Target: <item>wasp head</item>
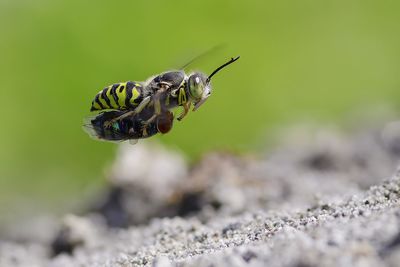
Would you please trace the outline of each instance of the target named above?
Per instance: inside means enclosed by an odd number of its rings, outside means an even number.
[[[190,95],[193,100],[194,104],[193,111],[197,110],[207,99],[211,93],[211,78],[222,69],[239,59],[239,55],[237,58],[233,58],[213,71],[208,77],[201,73],[195,73],[190,76],[188,80],[188,86]]]
[[[189,76],[188,81],[188,87],[189,93],[191,98],[194,103],[194,110],[199,109],[200,105],[204,103],[206,99],[210,96],[211,92],[211,85],[207,82],[207,78],[204,74],[200,73],[194,73]]]

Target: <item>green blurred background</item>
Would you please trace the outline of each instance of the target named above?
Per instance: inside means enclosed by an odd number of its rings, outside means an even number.
[[[266,133],[276,126],[303,119],[340,122],[352,111],[383,104],[397,106],[400,102],[400,1],[322,1],[318,0],[292,1],[230,1],[172,1],[123,0],[115,1],[49,0],[0,0],[0,81],[3,100],[1,105],[2,123],[0,134],[0,218],[17,212],[16,206],[25,207],[55,208],[81,196],[89,188],[104,183],[104,169],[113,159],[117,145],[93,141],[81,129],[82,119],[89,114],[90,103],[95,94],[105,86],[118,81],[144,80],[149,76],[182,65],[195,56],[219,44],[226,44],[226,48],[215,53],[193,66],[208,73],[232,56],[242,55],[239,61],[214,78],[214,94],[200,110],[191,114],[181,123],[175,123],[172,133],[155,138],[162,142],[180,149],[192,159],[209,150],[222,148],[239,151],[251,150],[263,141]]]

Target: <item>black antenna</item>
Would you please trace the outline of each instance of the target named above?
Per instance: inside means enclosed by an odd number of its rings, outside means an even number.
[[[237,58],[231,58],[231,60],[222,65],[212,72],[208,77],[206,81],[207,85],[209,83],[212,77],[213,76],[222,69],[227,66],[231,64],[240,58],[240,56],[235,57]]]

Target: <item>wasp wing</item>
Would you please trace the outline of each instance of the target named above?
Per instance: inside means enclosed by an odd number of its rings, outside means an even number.
[[[222,43],[222,44],[215,45],[215,46],[210,48],[207,50],[196,56],[190,60],[185,64],[178,69],[187,71],[189,70],[188,67],[190,67],[193,63],[197,62],[197,63],[202,61],[207,58],[209,58],[215,54],[216,52],[220,52],[222,49],[226,47],[226,44]]]
[[[129,139],[129,143],[132,145],[134,145],[138,143],[138,139]]]

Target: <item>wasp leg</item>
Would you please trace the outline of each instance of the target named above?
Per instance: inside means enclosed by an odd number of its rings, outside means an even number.
[[[147,127],[143,127],[145,128],[142,128],[142,135],[143,137],[147,137],[148,135],[147,131]]]
[[[167,89],[168,88],[162,88],[154,95],[154,99],[153,99],[152,103],[154,106],[154,114],[146,121],[145,121],[144,125],[146,126],[152,122],[153,122],[156,117],[161,114],[161,110],[162,108],[160,100],[161,96]]]
[[[109,128],[117,121],[136,114],[141,112],[149,103],[151,99],[151,96],[147,96],[149,97],[144,98],[140,104],[134,109],[136,110],[129,111],[118,117],[104,123],[105,128]]]
[[[184,110],[183,111],[179,116],[177,119],[179,121],[181,121],[188,113],[190,108],[191,102],[188,102],[183,105]]]
[[[161,114],[162,110],[160,99],[161,95],[163,94],[166,89],[164,88],[162,88],[155,94],[152,103],[154,106],[154,113],[149,119],[144,122],[142,127],[144,136],[147,136],[147,128],[150,123],[151,123]]]
[[[146,126],[154,121],[158,115],[159,114],[153,114],[152,117],[151,117],[147,120],[144,122],[144,126]]]
[[[146,126],[151,123],[155,120],[157,116],[161,114],[161,104],[158,98],[154,103],[154,112],[155,112],[149,119],[144,122],[144,126]]]

